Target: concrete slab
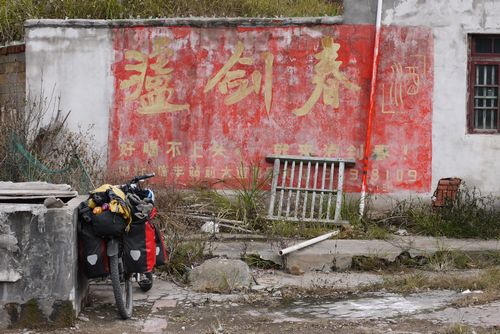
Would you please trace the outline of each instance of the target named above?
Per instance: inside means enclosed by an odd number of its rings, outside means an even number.
[[[351,267],[353,256],[372,256],[394,261],[396,257],[404,251],[408,251],[412,256],[423,255],[429,256],[438,251],[448,250],[475,251],[500,251],[500,241],[496,240],[456,239],[413,236],[395,236],[388,240],[327,240],[281,257],[277,254],[280,248],[276,243],[258,241],[252,242],[248,241],[240,242],[235,241],[229,242],[213,242],[208,245],[206,250],[216,256],[222,256],[230,258],[239,258],[245,254],[257,254],[266,260],[270,260],[283,265],[292,272],[323,271],[345,270]],[[292,242],[289,242],[281,247],[290,246],[300,241]]]

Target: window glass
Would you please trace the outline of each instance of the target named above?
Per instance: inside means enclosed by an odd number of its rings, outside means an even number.
[[[500,55],[500,38],[496,38],[494,41],[494,53],[499,53]]]
[[[475,42],[476,52],[479,53],[491,53],[493,52],[492,45],[492,38],[476,38]]]

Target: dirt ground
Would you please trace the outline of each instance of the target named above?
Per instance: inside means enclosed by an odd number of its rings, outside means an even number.
[[[253,274],[258,284],[248,291],[225,294],[204,293],[196,292],[167,280],[156,279],[152,290],[144,294],[135,286],[134,293],[134,313],[132,319],[124,321],[119,319],[114,305],[111,287],[106,281],[90,285],[90,293],[87,305],[82,311],[74,327],[51,331],[21,330],[7,330],[6,334],[50,333],[57,334],[67,333],[116,334],[149,333],[255,333],[270,334],[293,333],[451,333],[500,333],[500,300],[492,301],[482,305],[457,307],[452,303],[465,293],[480,294],[482,291],[424,291],[409,295],[381,292],[360,292],[361,287],[383,281],[381,274],[352,272],[340,273],[308,273],[296,276],[273,270],[254,270]],[[454,275],[468,275],[470,272],[459,272]],[[295,293],[286,292],[291,288]]]

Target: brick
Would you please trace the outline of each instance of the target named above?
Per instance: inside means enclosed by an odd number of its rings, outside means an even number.
[[[0,55],[6,55],[11,54],[24,53],[25,51],[25,44],[20,44],[16,45],[12,45],[8,46],[0,47]]]
[[[14,54],[0,55],[0,63],[20,62],[25,62],[25,54],[23,53],[17,53],[19,54]]]
[[[23,62],[13,62],[5,64],[6,73],[14,73],[25,72],[25,63]]]
[[[0,85],[5,85],[9,83],[9,75],[5,73],[4,74],[0,74]]]

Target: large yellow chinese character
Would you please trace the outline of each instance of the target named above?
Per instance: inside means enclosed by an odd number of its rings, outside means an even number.
[[[288,144],[280,143],[274,145],[274,154],[281,155],[287,155],[289,150],[289,146]]]
[[[359,148],[353,145],[350,145],[350,146],[346,148],[348,158],[358,159],[362,159],[363,158],[364,150],[364,145],[361,145]]]
[[[225,157],[226,155],[226,151],[224,147],[220,144],[216,143],[213,143],[209,149],[213,157],[219,156],[221,157]]]
[[[391,82],[389,86],[389,100],[386,102],[385,84],[382,85],[382,113],[393,113],[404,108],[403,90],[405,81],[404,77],[403,66],[399,63],[394,63],[391,67]],[[390,109],[387,108],[388,105]]]
[[[143,152],[148,155],[148,157],[152,158],[158,156],[158,151],[159,149],[157,140],[151,140],[143,144]]]
[[[167,177],[168,175],[168,167],[165,165],[159,165],[157,169],[158,171],[158,175],[161,177]]]
[[[320,61],[314,66],[314,75],[311,82],[316,86],[309,98],[302,107],[294,110],[294,114],[298,116],[303,116],[309,113],[322,95],[323,97],[323,103],[326,105],[330,105],[335,109],[339,107],[339,89],[340,83],[350,90],[359,91],[360,87],[355,84],[348,81],[344,74],[340,72],[340,66],[343,62],[337,60],[340,45],[333,42],[333,37],[324,37],[322,40],[322,44],[323,50],[314,56]]]
[[[182,166],[176,165],[172,168],[173,170],[173,172],[176,178],[181,176],[184,175],[184,167]]]
[[[137,112],[141,114],[155,114],[167,112],[175,112],[189,109],[189,104],[174,104],[170,102],[173,92],[173,88],[169,87],[171,80],[173,68],[167,66],[169,59],[173,54],[173,50],[168,47],[170,41],[166,38],[156,38],[153,43],[153,52],[148,55],[135,50],[127,50],[125,53],[125,59],[131,63],[125,65],[125,70],[139,73],[130,75],[128,79],[122,81],[120,84],[120,89],[127,89],[132,88],[131,94],[126,97],[126,100],[134,100],[139,98],[140,104]]]
[[[206,167],[205,170],[205,177],[208,178],[215,178],[215,171],[214,167],[209,166],[211,167]]]
[[[127,158],[132,156],[135,150],[133,141],[127,141],[127,142],[119,144],[120,152],[120,158]]]
[[[373,155],[373,159],[376,160],[385,160],[389,155],[389,150],[387,146],[388,145],[376,145],[374,146]]]
[[[194,159],[202,158],[203,157],[201,153],[203,152],[203,146],[195,142],[193,145],[193,149],[191,157]]]
[[[180,150],[180,146],[183,144],[181,142],[171,141],[172,142],[167,142],[167,144],[169,147],[166,152],[168,156],[169,153],[172,157],[175,157],[181,154]]]
[[[298,150],[299,154],[303,155],[304,156],[312,156],[313,154],[313,146],[310,144],[299,144],[298,147],[299,147]]]
[[[249,172],[249,167],[239,166],[237,169],[237,174],[238,178],[246,178]]]
[[[224,169],[221,170],[222,174],[222,179],[227,178],[231,176],[231,169],[230,169],[226,166],[225,165]]]
[[[127,176],[128,177],[130,173],[130,167],[128,166],[119,166],[118,171],[119,175],[123,176]]]
[[[199,166],[190,166],[189,169],[189,176],[193,178],[199,178],[201,173],[200,168]]]
[[[338,145],[334,144],[328,144],[326,145],[325,146],[325,156],[329,157],[334,156],[338,156],[339,154],[340,149],[339,149]]]
[[[261,71],[254,70],[251,75],[251,83],[247,77],[247,72],[241,69],[235,70],[230,69],[238,63],[244,65],[253,65],[253,59],[246,57],[242,57],[244,46],[240,40],[236,46],[235,50],[233,54],[226,63],[207,83],[204,89],[205,93],[211,91],[217,84],[219,92],[225,95],[228,94],[224,99],[225,105],[231,105],[239,102],[253,92],[258,94],[261,88],[262,76]],[[263,90],[267,114],[270,110],[272,97],[272,71],[274,56],[268,52],[264,52],[262,55],[264,59],[265,68],[264,79],[264,85]],[[232,93],[228,91],[235,89]]]

